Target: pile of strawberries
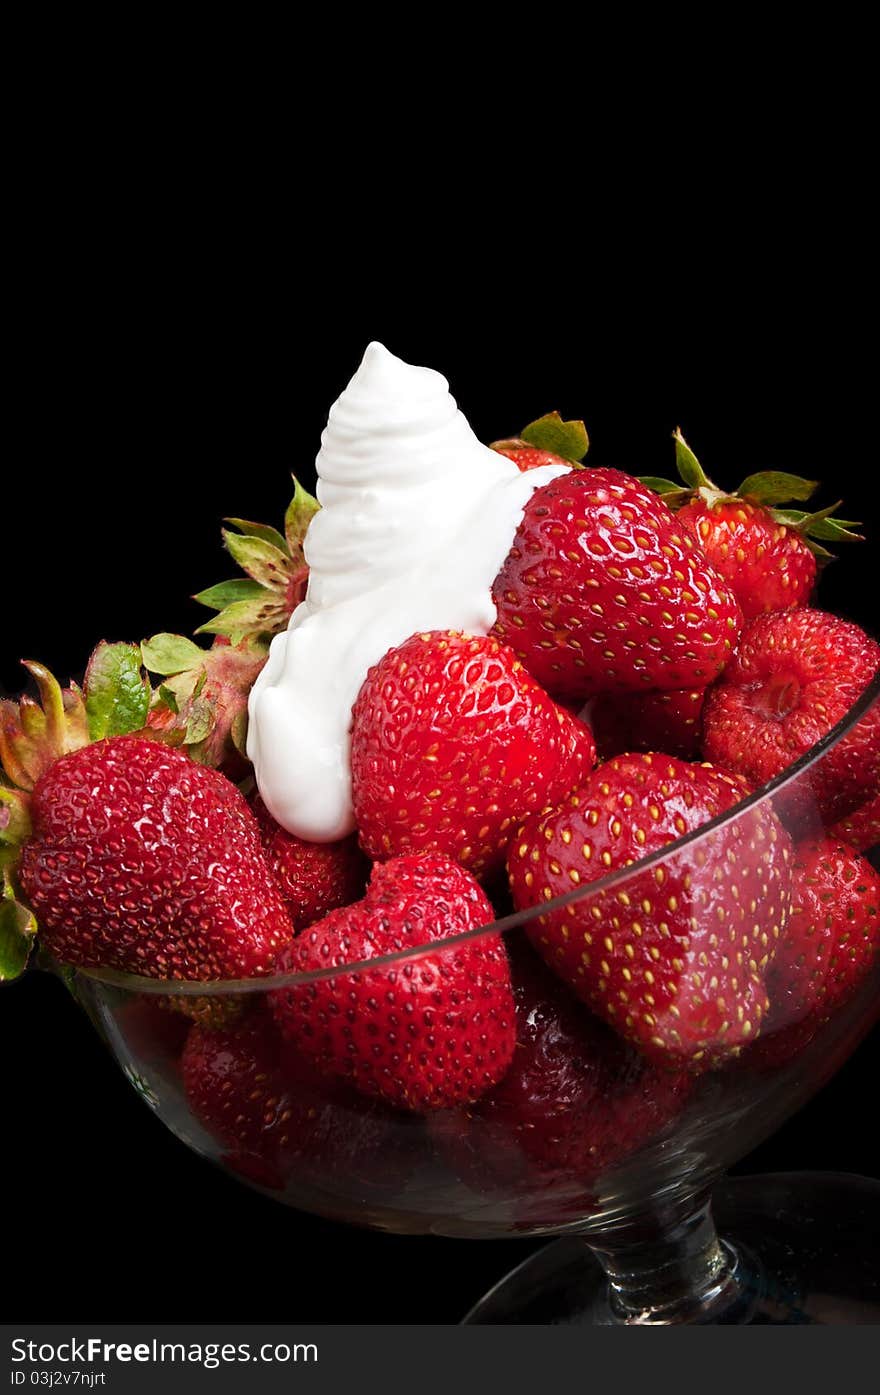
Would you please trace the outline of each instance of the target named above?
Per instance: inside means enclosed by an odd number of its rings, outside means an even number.
[[[880,701],[794,784],[731,817],[743,800],[807,754],[863,697],[880,666],[880,646],[855,625],[811,606],[823,540],[851,538],[854,524],[780,505],[807,499],[814,485],[774,471],[751,476],[730,496],[709,481],[679,432],[675,436],[681,484],[580,465],[586,433],[552,415],[497,447],[524,469],[561,460],[573,469],[534,491],[492,590],[498,620],[488,636],[436,631],[413,635],[370,669],[352,710],[351,765],[357,834],[337,844],[311,845],[278,827],[252,787],[242,739],[247,695],[276,633],[305,594],[302,538],[317,505],[298,487],[283,533],[238,519],[226,543],[249,575],[201,593],[214,615],[210,650],[177,635],[97,648],[82,686],[63,690],[43,667],[29,664],[42,698],[0,703],[0,979],[22,970],[35,932],[54,960],[177,981],[324,974],[272,984],[266,994],[151,999],[150,1013],[186,1032],[179,1065],[190,1108],[244,1174],[271,1187],[310,1157],[376,1181],[391,1119],[427,1114],[438,1145],[470,1184],[599,1175],[658,1133],[687,1103],[700,1076],[736,1062],[761,1071],[795,1059],[869,975],[880,938],[880,879],[862,854],[880,840]],[[510,907],[528,914],[520,944],[481,930]],[[341,1138],[334,1117],[360,1121]]]

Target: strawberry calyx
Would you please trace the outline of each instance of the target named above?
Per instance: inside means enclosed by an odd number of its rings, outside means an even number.
[[[196,601],[217,613],[195,632],[223,636],[236,648],[244,639],[258,640],[267,646],[272,636],[286,629],[291,615],[305,596],[309,571],[304,552],[304,541],[311,520],[320,507],[317,501],[294,477],[294,494],[285,516],[283,534],[273,527],[238,518],[226,518],[227,528],[223,530],[224,546],[246,575],[210,587],[194,595]]]
[[[20,846],[31,834],[30,799],[26,792],[8,787],[0,783],[0,849]]]
[[[236,645],[220,635],[209,650],[182,636],[162,632],[142,642],[141,651],[145,668],[162,680],[154,692],[146,724],[159,739],[185,746],[189,755],[200,763],[220,768],[232,760],[246,760],[247,703],[249,692],[266,660],[268,648],[260,636],[244,636]]]
[[[201,592],[197,599],[218,613],[197,632],[215,634],[214,644],[207,649],[182,636],[162,632],[140,644],[100,642],[89,659],[82,688],[75,683],[64,689],[45,665],[27,660],[24,665],[36,685],[37,698],[25,693],[18,700],[0,699],[0,981],[17,977],[27,965],[38,928],[33,912],[19,897],[18,869],[22,849],[31,836],[30,795],[39,780],[60,758],[102,739],[137,733],[172,746],[182,746],[197,763],[221,768],[234,780],[247,772],[245,748],[248,694],[267,657],[269,639],[286,626],[293,611],[304,597],[309,576],[303,545],[309,524],[320,505],[296,480],[295,491],[285,517],[284,532],[240,518],[227,519],[225,546],[247,575]],[[160,679],[154,690],[148,672]]]
[[[862,526],[859,521],[845,520],[835,516],[835,512],[841,506],[842,500],[825,509],[811,513],[799,510],[773,508],[770,512],[775,521],[801,534],[810,549],[818,559],[828,561],[835,555],[822,546],[820,540],[836,542],[864,542],[863,536],[854,530]]]
[[[30,795],[0,783],[0,983],[18,977],[27,965],[37,929],[36,920],[29,908],[20,900],[17,873],[21,847],[31,834]]]
[[[547,451],[560,457],[578,469],[589,448],[589,438],[583,421],[578,419],[564,421],[559,412],[554,411],[535,420],[523,429],[520,436],[492,442],[491,449],[504,453],[509,450],[521,450],[529,447]]]
[[[659,477],[639,476],[640,482],[661,496],[673,511],[698,498],[710,509],[720,504],[731,504],[744,501],[759,506],[778,524],[800,534],[811,551],[821,560],[830,560],[834,555],[822,546],[822,542],[862,541],[861,535],[854,531],[861,526],[858,522],[835,517],[841,502],[815,512],[778,506],[809,501],[819,483],[782,471],[768,470],[751,474],[733,491],[722,490],[707,475],[678,426],[673,433],[679,482]]]
[[[8,699],[0,700],[0,765],[10,783],[22,790],[30,791],[43,773],[63,754],[78,749],[89,742],[88,719],[85,696],[75,683],[63,690],[48,668],[34,661],[23,661],[23,665],[35,682],[38,692],[38,700],[24,693],[18,702]]]
[[[37,923],[33,913],[17,896],[17,884],[6,856],[7,850],[0,842],[0,983],[17,978],[27,966],[37,931]]]

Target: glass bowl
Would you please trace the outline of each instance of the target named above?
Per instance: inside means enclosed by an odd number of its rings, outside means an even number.
[[[760,886],[730,931],[731,954],[744,949],[744,973],[756,943],[767,946],[785,934],[776,898],[757,877],[771,825],[785,841],[822,834],[819,804],[842,746],[863,722],[880,717],[880,673],[842,723],[780,777],[712,822],[634,864],[527,911],[508,914],[479,930],[343,969],[238,981],[198,983],[141,978],[110,971],[56,966],[146,1103],[189,1148],[277,1201],[330,1218],[400,1233],[470,1237],[569,1236],[518,1270],[473,1311],[468,1321],[669,1322],[808,1321],[810,1276],[799,1274],[772,1186],[763,1211],[753,1195],[748,1243],[739,1242],[735,1208],[719,1241],[709,1200],[724,1171],[767,1136],[830,1078],[880,1014],[877,963],[826,1020],[804,1019],[802,1007],[771,1014],[769,1030],[740,1023],[739,1046],[724,1058],[686,1069],[652,1064],[599,1022],[542,959],[542,925],[554,914],[597,955],[603,955],[602,923],[638,903],[650,910],[650,892],[686,899],[695,927],[718,912],[712,891],[733,857],[743,885]],[[517,1046],[508,1076],[474,1105],[417,1115],[360,1093],[346,1079],[320,1077],[277,1027],[278,1004],[293,995],[319,996],[331,978],[343,996],[355,985],[407,996],[455,974],[466,941],[500,941],[511,959],[517,998]],[[847,1269],[852,1297],[865,1304],[866,1272],[855,1241]],[[192,1086],[194,1060],[211,1073],[214,1100],[209,1106]],[[815,1227],[843,1225],[840,1198],[832,1215],[812,1217]],[[417,1049],[443,1051],[444,1041],[421,1035]]]

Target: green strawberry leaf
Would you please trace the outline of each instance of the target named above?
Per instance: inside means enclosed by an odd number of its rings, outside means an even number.
[[[12,875],[16,870],[20,859],[20,848],[12,844],[0,841],[0,894],[4,894],[8,887],[11,895]]]
[[[179,704],[176,695],[170,686],[163,684],[158,688],[158,697],[162,705],[163,705],[176,715],[179,714]]]
[[[301,552],[302,543],[311,520],[320,508],[318,500],[305,489],[294,475],[294,495],[285,515],[284,530],[291,556]]]
[[[823,510],[811,513],[801,510],[775,508],[771,510],[773,518],[778,522],[799,532],[815,556],[822,561],[831,561],[835,555],[822,546],[818,540],[837,542],[856,542],[865,540],[853,530],[861,526],[858,522],[833,517],[834,510],[841,506],[839,502]]]
[[[267,587],[277,586],[288,573],[289,555],[278,548],[260,538],[240,535],[223,529],[224,543],[233,558],[244,571],[255,580]]]
[[[186,745],[194,745],[205,740],[213,730],[216,723],[216,715],[212,704],[204,698],[195,697],[191,705],[186,724]]]
[[[589,449],[589,438],[582,420],[564,421],[558,412],[551,412],[529,424],[521,433],[521,439],[531,446],[554,453],[577,465],[583,458]]]
[[[805,540],[810,550],[819,561],[826,562],[835,560],[835,554],[824,547],[812,538],[807,537]]]
[[[36,921],[31,911],[17,901],[7,892],[0,900],[0,982],[9,981],[20,976],[26,967],[37,929]]]
[[[160,633],[142,642],[141,649],[144,664],[149,671],[164,676],[185,672],[204,663],[206,651],[184,636],[167,633]]]
[[[682,492],[681,484],[661,477],[645,476],[638,476],[639,482],[654,492],[660,495]]]
[[[676,428],[672,435],[675,442],[676,465],[682,480],[692,489],[709,488],[715,488],[705,474],[696,456],[687,443],[679,427]]]
[[[837,542],[848,541],[864,541],[863,536],[853,530],[861,527],[861,522],[844,520],[830,516],[826,518],[821,518],[817,516],[815,521],[808,525],[807,532],[810,538]]]
[[[231,725],[231,737],[235,748],[242,756],[247,757],[247,751],[246,747],[248,724],[248,712],[246,708],[235,716]]]
[[[264,589],[259,582],[247,577],[241,577],[209,587],[195,595],[193,599],[203,605],[219,611],[234,602],[247,600],[262,594]]]
[[[804,479],[794,475],[779,471],[764,471],[749,476],[740,485],[736,492],[738,497],[751,499],[763,505],[772,505],[785,503],[789,501],[805,501],[811,498],[818,486],[818,482]]]
[[[89,735],[92,741],[140,730],[144,727],[149,707],[150,687],[142,669],[141,647],[137,645],[102,641],[93,652],[86,671],[84,686]]]
[[[278,530],[273,527],[237,518],[228,518],[224,521],[236,528],[243,535],[260,539],[273,546],[288,556],[289,552],[287,541]]]

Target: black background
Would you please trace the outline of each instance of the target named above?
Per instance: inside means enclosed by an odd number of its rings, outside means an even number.
[[[249,247],[247,259],[172,230],[128,244],[118,229],[86,248],[49,239],[29,260],[13,334],[12,421],[16,442],[3,469],[3,617],[0,682],[9,693],[20,688],[19,657],[39,657],[61,677],[77,676],[97,639],[143,638],[159,629],[190,631],[204,614],[187,596],[234,572],[218,545],[220,521],[227,513],[280,523],[293,469],[308,483],[325,414],[372,337],[407,359],[440,368],[480,437],[506,436],[551,407],[587,419],[592,461],[657,475],[672,471],[671,429],[679,422],[710,473],[727,485],[763,465],[824,479],[821,504],[845,493],[848,517],[873,517],[876,404],[862,345],[863,295],[858,264],[803,245],[799,230],[749,229],[749,264],[736,241],[698,274],[686,257],[645,266],[643,243],[612,268],[604,253],[592,255],[584,229],[558,228],[560,240],[581,239],[577,271],[526,280],[518,264],[499,283],[491,277],[491,247],[474,250],[467,281],[439,283],[423,269],[378,271],[368,257],[345,257],[325,268],[299,257],[292,240],[283,273]],[[0,993],[0,1057],[4,1081],[0,1164],[8,1308],[53,1320],[273,1320],[451,1322],[530,1248],[529,1244],[390,1237],[352,1230],[283,1210],[208,1167],[186,1151],[142,1105],[58,983],[35,974]],[[820,1096],[741,1164],[740,1170],[833,1169],[880,1174],[873,1124],[880,1046],[875,1034]],[[852,549],[824,578],[825,603],[868,624],[876,623],[877,528],[866,545]]]

